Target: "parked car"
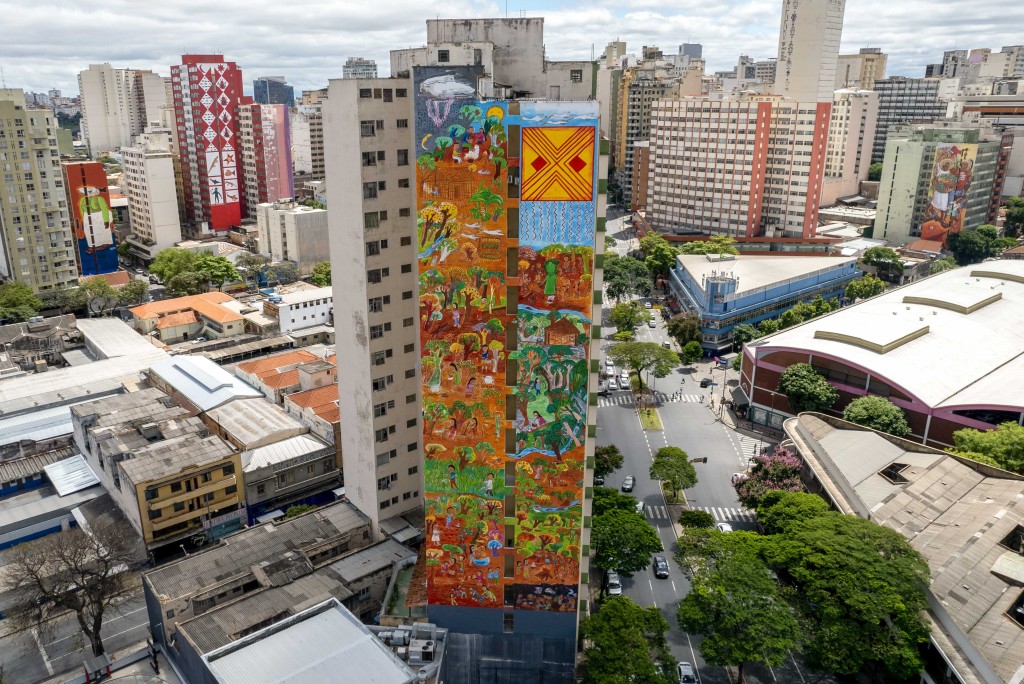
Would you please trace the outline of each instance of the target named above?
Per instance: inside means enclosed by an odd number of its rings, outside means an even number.
[[[671,349],[671,343],[667,341],[663,341],[665,342],[662,342],[662,347],[664,347],[666,349]]]
[[[653,308],[653,306],[652,302],[648,300],[644,302],[644,307],[649,310]]]
[[[614,596],[622,595],[622,590],[621,581],[618,573],[614,571],[608,571],[606,575],[606,590],[609,595]]]
[[[745,473],[736,472],[732,474],[731,480],[731,484],[735,485],[739,482],[748,478],[749,476]]]
[[[604,361],[605,362],[605,366],[609,368],[613,368],[614,366],[614,362],[610,357],[606,357]]]
[[[690,684],[697,683],[698,681],[694,668],[689,662],[683,661],[678,664],[678,675],[680,684]]]
[[[594,485],[597,486],[602,486],[605,484],[605,480],[604,476],[599,475],[595,475],[594,478]]]
[[[625,478],[621,486],[621,490],[624,492],[632,492],[635,486],[635,477],[630,475]]]
[[[709,377],[705,377],[700,380],[700,387],[705,388],[709,387],[713,383],[713,379]]]
[[[619,389],[617,381],[615,377],[609,378],[608,385],[607,384],[608,389],[614,391]]]
[[[648,322],[648,327],[651,328],[657,328],[656,323],[654,319],[650,319]]]
[[[655,577],[661,579],[667,579],[669,576],[669,566],[665,557],[663,556],[655,556],[653,562],[653,568]]]
[[[630,382],[630,376],[628,370],[622,370],[619,376],[619,383],[623,389],[628,389]]]
[[[716,524],[716,528],[723,533],[730,533],[734,531],[730,523],[722,522]]]

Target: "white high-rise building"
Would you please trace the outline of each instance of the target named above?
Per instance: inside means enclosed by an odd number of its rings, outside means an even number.
[[[259,235],[261,254],[268,254],[273,262],[292,261],[303,276],[311,274],[317,264],[328,260],[329,250],[328,227],[328,211],[301,205],[293,201],[277,201],[256,205],[255,211]]]
[[[866,90],[843,89],[835,92],[828,134],[823,185],[820,204],[825,207],[833,204],[841,197],[858,194],[860,181],[867,180],[878,113],[878,93]]]
[[[127,197],[132,230],[128,240],[132,254],[145,262],[151,261],[159,251],[173,246],[182,240],[180,218],[175,176],[175,155],[172,149],[172,134],[171,130],[154,128],[138,136],[134,146],[122,148],[123,168],[125,177],[124,192]]]
[[[784,0],[783,4],[775,82],[775,93],[800,102],[831,102],[835,88],[836,72],[843,22],[845,0]]]
[[[343,78],[363,78],[368,79],[377,78],[377,66],[375,60],[358,57],[349,57],[343,67]]]
[[[113,68],[110,64],[94,64],[79,73],[78,78],[83,114],[82,125],[83,135],[91,152],[95,156],[131,145],[135,136],[143,132],[148,125],[160,121],[160,109],[167,106],[165,78],[149,70]]]

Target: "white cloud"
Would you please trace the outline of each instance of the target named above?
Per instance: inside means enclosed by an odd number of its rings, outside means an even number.
[[[382,73],[388,72],[388,50],[424,44],[426,19],[440,16],[431,4],[409,0],[282,2],[278,0],[165,0],[161,2],[130,0],[55,0],[37,5],[0,0],[0,59],[8,86],[39,91],[55,86],[71,94],[77,91],[76,74],[92,62],[154,69],[165,75],[183,52],[218,52],[242,66],[247,80],[266,74],[283,75],[298,89],[321,87],[338,75],[347,56],[375,58]],[[775,56],[781,0],[593,0],[589,3],[542,0],[520,0],[509,5],[509,16],[545,16],[546,53],[549,59],[587,59],[612,39],[626,40],[632,52],[646,45],[656,45],[671,53],[683,42],[702,42],[710,70],[729,68],[741,52],[757,59]],[[1022,42],[1019,26],[1024,25],[1024,5],[997,0],[940,3],[933,0],[847,0],[842,52],[854,52],[864,46],[880,47],[889,54],[889,74],[922,75],[925,63],[940,61],[943,49],[1004,46]],[[453,0],[445,4],[443,17],[504,16],[506,3]]]

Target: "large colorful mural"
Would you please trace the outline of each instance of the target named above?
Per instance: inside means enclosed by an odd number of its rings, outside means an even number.
[[[481,101],[476,96],[476,69],[417,68],[414,80],[416,93],[419,283],[424,425],[428,600],[431,605],[576,611],[577,601],[588,401],[587,388],[596,204],[597,114],[596,103]]]
[[[977,153],[977,145],[971,144],[941,143],[936,146],[936,150],[931,181],[931,191],[921,227],[921,238],[928,240],[940,241],[947,247],[948,235],[962,231]]]
[[[86,276],[113,273],[119,269],[114,216],[111,207],[104,165],[99,162],[66,162],[63,167],[77,249],[80,274]]]

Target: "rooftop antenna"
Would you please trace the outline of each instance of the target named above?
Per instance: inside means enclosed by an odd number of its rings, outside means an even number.
[[[2,66],[0,66],[0,83],[2,83],[2,87],[5,89],[7,88],[5,76],[4,71]]]

